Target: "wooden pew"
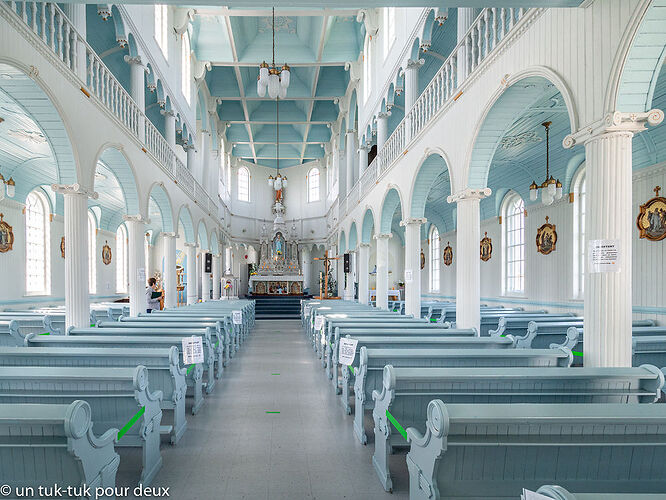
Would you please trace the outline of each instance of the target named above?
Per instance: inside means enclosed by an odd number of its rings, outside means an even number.
[[[182,337],[160,336],[79,336],[75,335],[55,336],[44,336],[36,334],[30,334],[26,336],[25,343],[26,347],[43,347],[80,348],[84,347],[93,348],[135,349],[141,354],[153,349],[168,349],[173,346],[178,348],[180,368],[184,367],[182,360]],[[186,381],[187,387],[192,389],[186,393],[193,398],[192,414],[196,414],[203,404],[203,368],[202,364],[186,366]],[[210,345],[204,344],[204,350],[210,349]]]
[[[162,464],[160,449],[160,426],[162,414],[160,407],[161,391],[151,392],[148,385],[148,374],[145,367],[123,368],[33,367],[28,368],[22,367],[0,367],[0,383],[3,395],[3,403],[15,404],[24,403],[44,403],[67,404],[83,398],[90,406],[94,434],[103,434],[109,429],[122,429],[124,434],[117,433],[116,447],[142,447],[142,461],[143,467],[139,483],[145,486],[151,485]],[[138,415],[138,419],[129,427],[128,422]]]
[[[445,404],[440,400],[432,400],[427,407],[426,429],[424,434],[412,427],[406,430],[407,440],[411,446],[407,458],[410,480],[410,500],[450,498],[518,498],[523,488],[534,490],[544,483],[557,483],[571,490],[616,493],[666,493],[663,465],[666,458],[666,406],[659,404],[648,405],[624,404]]]
[[[32,487],[36,493],[39,486],[58,484],[64,486],[89,486],[94,494],[96,488],[114,488],[120,458],[114,451],[114,443],[119,429],[108,429],[101,437],[96,437],[92,430],[91,409],[87,402],[78,400],[67,405],[59,404],[0,404],[0,483],[10,486],[14,490],[18,487]],[[106,499],[116,498],[102,496]]]
[[[365,411],[374,409],[373,391],[381,389],[383,381],[383,370],[386,365],[415,368],[438,367],[444,368],[473,367],[569,367],[574,359],[571,352],[566,346],[558,346],[551,349],[466,349],[462,350],[446,349],[372,349],[362,346],[350,369],[342,371],[354,373],[354,432],[361,443],[367,443],[367,435],[364,423]],[[349,409],[347,383],[343,379],[343,404]]]
[[[172,415],[172,425],[162,425],[160,433],[170,434],[171,444],[177,444],[187,428],[187,422],[185,414],[185,397],[187,389],[185,378],[186,368],[180,367],[179,350],[174,346],[163,349],[151,349],[143,350],[119,348],[71,348],[49,347],[0,347],[0,366],[14,366],[29,367],[36,366],[69,367],[122,368],[133,368],[142,364],[147,369],[149,386],[152,392],[161,391],[163,396],[160,402],[160,408]]]
[[[664,382],[664,376],[658,368],[648,364],[638,368],[582,368],[574,370],[567,368],[420,368],[395,368],[388,364],[383,371],[383,382],[381,391],[374,390],[372,396],[375,403],[373,412],[375,445],[373,464],[381,483],[388,492],[393,489],[388,459],[393,448],[406,446],[408,444],[388,419],[393,418],[403,427],[419,426],[427,418],[426,413],[430,399],[438,399],[446,403],[487,404],[556,403],[560,404],[601,403],[652,403],[659,399]]]
[[[543,485],[536,492],[548,498],[556,500],[666,500],[666,494],[658,494],[654,493],[646,494],[639,494],[623,493],[619,494],[611,493],[572,493],[560,486],[554,485]]]
[[[223,350],[218,345],[216,354],[215,348],[215,344],[221,340],[216,331],[211,328],[169,328],[163,327],[161,328],[71,328],[67,331],[69,336],[101,336],[105,337],[126,336],[149,337],[153,335],[159,336],[164,338],[169,337],[181,342],[183,337],[188,337],[197,336],[202,338],[204,357],[203,367],[206,378],[204,385],[207,394],[212,393],[216,384],[215,369],[216,356],[218,356],[219,365],[222,365],[223,357]]]

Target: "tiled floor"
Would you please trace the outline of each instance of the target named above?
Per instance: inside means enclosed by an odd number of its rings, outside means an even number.
[[[371,462],[373,447],[360,445],[352,432],[352,417],[345,414],[302,332],[300,321],[257,321],[254,330],[224,374],[214,392],[197,416],[188,416],[188,428],[181,442],[175,447],[166,444],[162,446],[163,467],[156,479],[155,486],[170,487],[170,498],[179,500],[210,499],[295,500],[370,499],[398,500],[408,498],[408,481],[404,455],[395,455],[391,463],[395,474],[393,495],[385,492],[379,482]],[[139,457],[123,453],[118,483],[131,485]]]

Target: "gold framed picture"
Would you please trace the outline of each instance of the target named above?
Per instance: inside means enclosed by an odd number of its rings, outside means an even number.
[[[656,186],[653,191],[655,192],[655,196],[642,205],[640,205],[640,210],[636,222],[639,232],[640,238],[644,238],[653,241],[659,241],[666,238],[666,198],[659,196],[661,186]]]
[[[444,264],[449,267],[452,263],[453,259],[453,251],[451,245],[450,247],[450,242],[447,242],[447,246],[445,248],[443,252],[443,258]]]
[[[61,256],[64,260],[65,256],[65,238],[63,235],[61,238],[60,247]]]
[[[425,267],[426,261],[425,253],[424,255],[423,249],[421,249],[420,258],[420,268],[422,271]]]
[[[102,260],[105,265],[109,265],[111,263],[112,259],[112,252],[110,246],[108,245],[108,241],[105,241],[105,245],[102,248],[101,257],[102,255]]]
[[[14,236],[12,227],[8,223],[4,221],[4,214],[0,213],[0,253],[5,253],[12,250],[14,241]]]
[[[484,233],[484,238],[481,239],[480,246],[480,256],[481,260],[485,262],[491,259],[492,255],[492,239],[487,236],[487,232]]]
[[[539,227],[537,231],[536,240],[537,252],[547,255],[556,250],[557,234],[555,225],[549,223],[549,217],[545,216],[546,223]]]

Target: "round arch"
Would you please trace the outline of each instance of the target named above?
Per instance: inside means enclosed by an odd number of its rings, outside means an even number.
[[[361,231],[361,243],[371,243],[374,230],[375,227],[374,214],[371,208],[368,207],[365,212],[362,222]]]
[[[474,188],[483,188],[487,186],[488,175],[492,159],[499,143],[508,127],[515,119],[517,110],[524,110],[540,99],[548,86],[555,86],[562,96],[568,113],[569,122],[571,131],[575,132],[578,127],[578,118],[572,95],[564,81],[554,72],[547,68],[539,66],[519,72],[508,79],[503,87],[496,91],[486,107],[478,123],[468,155],[467,182],[467,187]],[[466,186],[455,186],[460,190]]]
[[[140,205],[138,187],[133,167],[126,156],[121,145],[111,144],[105,144],[100,150],[95,165],[101,162],[112,172],[121,188],[124,197],[126,214],[130,215],[145,214]],[[95,174],[97,168],[91,169],[89,185],[95,186]]]
[[[448,182],[449,190],[446,195],[452,194],[453,180],[451,176],[451,170],[445,155],[441,150],[436,152],[426,152],[426,154],[421,162],[412,186],[410,209],[410,217],[420,218],[424,216],[428,196],[433,186],[438,179],[441,179]],[[445,199],[441,200],[446,203]]]
[[[349,230],[348,243],[348,251],[353,251],[357,249],[358,243],[358,231],[357,226],[355,220],[351,225]]]
[[[196,243],[193,220],[189,208],[187,204],[180,206],[178,217],[178,223],[182,226],[186,243]]]
[[[219,245],[219,240],[218,235],[216,229],[213,229],[210,235],[210,250],[214,255],[219,253],[220,250]]]
[[[208,232],[204,221],[203,219],[199,221],[197,233],[197,242],[199,245],[200,249],[205,250],[210,250],[208,238]]]
[[[347,250],[345,233],[344,230],[340,232],[340,235],[338,241],[338,254],[342,254],[346,252]]]
[[[159,183],[155,182],[151,187],[149,194],[148,203],[152,200],[158,208],[160,213],[162,231],[166,232],[175,232],[175,229],[172,204],[169,196],[162,182]],[[149,213],[149,217],[152,219],[153,215]]]
[[[394,185],[390,185],[383,199],[380,218],[380,233],[384,234],[391,233],[391,227],[393,215],[397,209],[400,209],[402,218],[403,214],[403,208],[402,197],[398,187]]]

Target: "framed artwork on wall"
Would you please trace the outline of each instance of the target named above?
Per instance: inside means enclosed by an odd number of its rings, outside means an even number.
[[[547,222],[537,229],[536,241],[537,251],[545,255],[552,253],[556,248],[557,237],[556,226],[549,223],[549,217],[544,218]]]
[[[485,232],[480,244],[480,256],[481,260],[485,262],[491,259],[492,253],[492,239],[487,236],[487,232]]]
[[[451,245],[450,247],[450,242],[447,242],[447,248],[446,246],[443,252],[443,258],[444,264],[449,267],[452,263],[453,259],[453,251]]]
[[[111,263],[112,259],[112,252],[110,246],[108,245],[108,241],[105,241],[105,245],[102,248],[101,257],[102,255],[102,260],[105,265],[109,265]]]
[[[636,222],[639,232],[640,238],[644,238],[653,241],[659,241],[666,238],[666,198],[659,196],[661,186],[656,186],[653,191],[655,192],[655,196],[649,200],[644,204],[640,205],[640,210]]]
[[[65,238],[63,235],[61,238],[60,247],[61,256],[64,260],[65,256]]]
[[[0,213],[0,253],[4,253],[12,250],[14,241],[14,236],[12,227],[8,223],[4,221],[4,214]]]

